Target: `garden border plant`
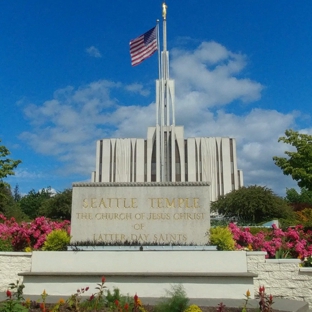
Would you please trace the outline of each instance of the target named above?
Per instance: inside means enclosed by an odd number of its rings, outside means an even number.
[[[41,295],[41,299],[35,302],[28,299],[24,300],[23,293],[24,285],[18,281],[10,284],[6,294],[7,298],[4,302],[0,303],[0,312],[26,312],[30,309],[40,309],[41,312],[58,312],[67,310],[81,312],[95,311],[128,312],[147,312],[138,295],[136,294],[132,297],[121,295],[118,288],[114,288],[113,292],[110,292],[105,285],[106,280],[103,275],[100,282],[95,289],[98,290],[89,296],[85,296],[90,288],[87,286],[79,289],[65,301],[62,297],[54,304],[47,304],[47,299],[48,295],[44,289]],[[161,301],[153,307],[149,306],[148,311],[159,312],[202,312],[202,308],[194,304],[189,305],[189,300],[182,285],[173,285],[171,289],[166,291],[167,296],[161,299]],[[273,312],[273,296],[266,294],[264,286],[260,286],[258,294],[259,308],[259,312]],[[249,310],[248,303],[250,299],[250,293],[248,289],[245,295],[245,302],[241,308],[241,312],[245,312]],[[222,312],[226,312],[226,307],[221,301],[215,310]]]

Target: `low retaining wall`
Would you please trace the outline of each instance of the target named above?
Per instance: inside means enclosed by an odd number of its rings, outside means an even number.
[[[185,251],[163,251],[91,251],[70,252],[66,251],[58,252],[48,251],[44,252],[40,251],[33,252],[31,272],[21,273],[24,277],[25,291],[25,296],[39,294],[44,288],[49,295],[60,296],[71,295],[75,289],[79,289],[83,285],[89,286],[91,292],[97,292],[95,288],[102,276],[106,276],[106,286],[110,289],[119,288],[122,293],[138,293],[142,297],[158,298],[164,295],[165,290],[170,288],[171,284],[183,284],[186,294],[191,298],[224,298],[224,292],[230,299],[241,299],[241,294],[245,293],[246,289],[250,289],[250,294],[253,298],[253,278],[256,274],[247,272],[246,252],[236,251]],[[220,261],[221,254],[225,261]]]
[[[17,273],[30,271],[31,267],[31,261],[32,253],[20,252],[0,252],[0,291],[7,291],[9,283],[15,283],[17,280],[21,280],[20,275],[19,277]]]
[[[271,293],[273,296],[282,298],[298,300],[303,300],[307,302],[312,306],[312,268],[304,268],[300,267],[300,260],[296,259],[265,259],[266,252],[246,252],[248,272],[256,273],[258,277],[254,278],[254,292],[257,294],[259,286],[265,286],[267,293]],[[16,274],[22,272],[29,272],[31,269],[31,259],[32,253],[16,252],[0,252],[0,291],[5,291],[10,283],[23,279]],[[222,251],[219,259],[222,261]],[[210,251],[215,253],[216,251]]]
[[[277,297],[296,300],[303,300],[309,303],[310,307],[312,307],[312,268],[308,268],[300,267],[300,259],[265,259],[266,253],[264,252],[247,252],[247,263],[248,271],[258,274],[258,278],[254,278],[254,291],[256,295],[260,286],[265,286],[267,293]]]

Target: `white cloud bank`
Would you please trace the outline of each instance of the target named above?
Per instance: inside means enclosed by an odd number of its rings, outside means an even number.
[[[244,172],[245,185],[254,184],[266,185],[279,194],[285,194],[285,188],[296,186],[289,177],[284,177],[280,169],[275,166],[272,160],[273,155],[282,155],[287,146],[276,142],[287,128],[293,127],[298,113],[283,114],[275,110],[266,110],[250,107],[250,110],[240,115],[226,112],[226,106],[234,101],[249,103],[260,99],[264,86],[243,76],[247,61],[246,55],[231,52],[217,42],[204,42],[194,51],[176,49],[172,51],[171,76],[176,80],[176,119],[178,125],[185,125],[185,136],[230,136],[236,138],[237,143],[238,165]],[[107,137],[146,137],[146,128],[155,124],[155,106],[153,102],[146,106],[132,105],[127,107],[110,95],[112,91],[121,91],[146,97],[150,94],[142,85],[134,83],[130,85],[104,80],[100,80],[76,89],[69,87],[56,91],[52,99],[39,105],[30,105],[24,110],[33,127],[33,131],[21,134],[22,139],[28,142],[36,152],[53,156],[63,165],[62,172],[66,174],[79,173],[88,176],[94,168],[95,152],[95,140]]]

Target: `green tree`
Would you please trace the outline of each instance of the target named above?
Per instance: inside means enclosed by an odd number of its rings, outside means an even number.
[[[9,154],[10,156],[10,152],[5,146],[1,145],[3,146],[0,145],[0,182],[9,175],[14,175],[14,169],[22,162],[19,160],[13,160],[7,157]],[[1,143],[1,139],[0,141]]]
[[[289,144],[295,148],[295,151],[284,151],[288,158],[274,156],[273,159],[276,165],[281,168],[284,174],[292,176],[293,179],[297,181],[298,185],[302,188],[304,187],[310,191],[312,191],[312,135],[304,134],[298,132],[290,129],[285,131],[285,136],[278,139],[278,142],[281,142]]]
[[[9,218],[13,217],[18,221],[26,220],[28,219],[26,215],[21,211],[19,204],[15,201],[13,196],[9,185],[4,183],[0,184],[0,213],[4,214],[7,218]]]
[[[238,217],[241,221],[253,223],[259,223],[272,220],[273,219],[294,219],[294,214],[291,208],[285,200],[273,193],[271,189],[264,187],[255,185],[253,186],[243,187],[237,190],[235,190],[221,197],[216,201],[211,203],[211,211],[217,211],[227,217]]]
[[[19,191],[19,187],[17,183],[13,191],[13,197],[15,202],[19,202],[21,200],[22,196]]]
[[[9,209],[10,206],[14,205],[14,200],[11,193],[10,186],[6,184],[2,183],[0,183],[0,213],[2,213],[4,214],[7,209]]]
[[[307,208],[312,208],[312,192],[305,188],[301,188],[300,193],[298,193],[296,189],[292,188],[288,189],[286,189],[286,195],[285,200],[290,203],[291,207],[292,206],[295,211],[299,211],[304,209]]]
[[[307,204],[312,205],[312,191],[310,191],[306,188],[301,188],[299,193],[293,188],[289,188],[291,189],[286,189],[286,196],[285,198],[288,202],[293,203],[303,203]]]
[[[51,188],[49,187],[50,188],[43,189],[37,192],[33,189],[26,195],[22,197],[20,201],[19,202],[21,209],[30,219],[33,219],[39,216],[39,210],[45,201],[49,200],[51,196]]]
[[[47,217],[53,219],[71,220],[71,216],[72,194],[72,189],[66,189],[62,192],[60,192],[51,197],[47,200],[43,202],[39,210],[39,214]]]

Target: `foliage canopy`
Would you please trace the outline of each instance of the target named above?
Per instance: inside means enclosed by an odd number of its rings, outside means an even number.
[[[312,135],[304,134],[298,132],[291,129],[285,131],[285,136],[279,138],[278,142],[289,144],[295,148],[295,151],[284,151],[288,158],[274,156],[273,159],[276,165],[281,168],[285,175],[290,175],[293,179],[297,181],[298,185],[302,188],[304,187],[311,191],[312,191]]]
[[[39,212],[41,205],[51,197],[51,188],[47,188],[41,190],[37,192],[33,189],[26,195],[21,198],[19,202],[21,209],[30,219],[34,219],[40,215]]]
[[[28,220],[28,218],[22,211],[18,203],[15,201],[11,191],[10,185],[9,185],[5,183],[0,183],[0,213],[4,214],[7,218],[9,218],[13,217],[18,221],[24,220]]]
[[[66,189],[62,192],[60,192],[51,197],[47,200],[43,201],[40,208],[39,209],[39,214],[47,217],[53,219],[71,220],[71,215],[72,193],[72,189]]]
[[[293,207],[294,211],[300,211],[306,208],[312,208],[312,191],[310,191],[305,188],[301,188],[300,193],[295,189],[293,188],[289,188],[291,189],[286,189],[286,195],[285,200],[290,203],[291,206]]]
[[[9,154],[10,156],[10,152],[5,146],[1,145],[0,146],[0,180],[1,182],[3,178],[5,178],[9,175],[14,175],[14,169],[22,162],[19,160],[13,160],[7,157]],[[1,139],[0,141],[1,143]]]
[[[237,217],[242,221],[253,223],[259,223],[272,220],[273,219],[294,219],[294,214],[291,208],[285,200],[273,193],[271,189],[264,187],[255,185],[253,186],[243,187],[237,190],[235,190],[221,197],[216,201],[211,203],[211,211],[217,211],[227,217]]]

